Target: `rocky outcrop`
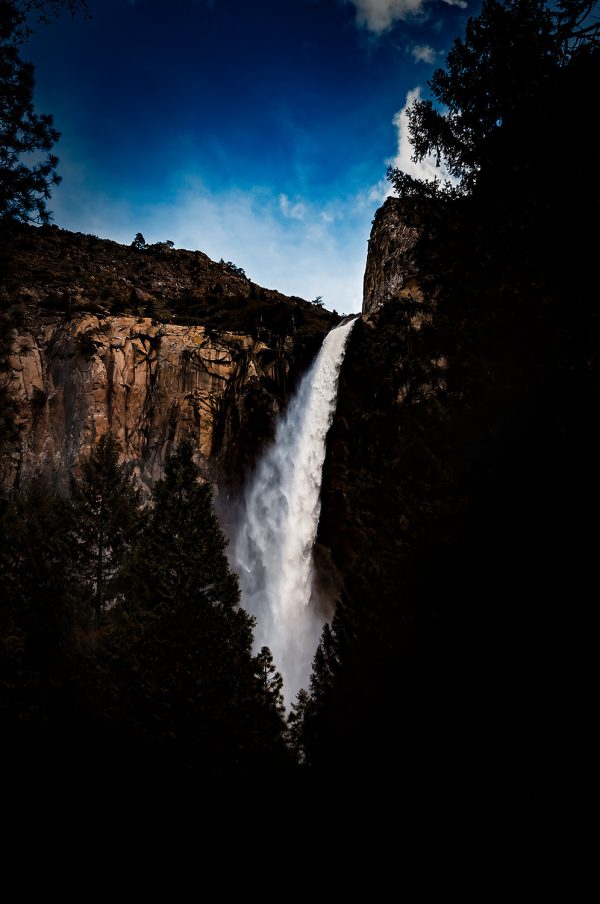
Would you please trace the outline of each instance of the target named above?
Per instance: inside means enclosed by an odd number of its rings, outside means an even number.
[[[52,228],[20,231],[3,243],[8,268],[2,281],[2,303],[15,322],[8,368],[0,377],[15,405],[20,437],[0,462],[0,479],[10,488],[41,472],[62,488],[97,439],[110,429],[121,443],[124,460],[132,461],[144,483],[150,487],[160,475],[168,452],[184,437],[194,441],[197,461],[206,479],[235,486],[253,462],[257,450],[271,433],[275,414],[332,322],[332,316],[310,304],[255,285],[232,264],[215,263],[199,252],[176,251],[166,245],[140,250]]]
[[[374,219],[370,238],[364,279],[363,314],[372,314],[386,302],[393,298],[401,297],[417,292],[414,248],[418,235],[418,230],[413,227],[407,226],[403,218],[402,203],[399,199],[389,197],[377,212]]]
[[[121,444],[126,459],[134,462],[144,482],[150,486],[160,475],[168,451],[184,437],[194,438],[198,461],[207,477],[214,477],[223,458],[233,453],[226,446],[240,442],[242,437],[232,435],[232,424],[248,421],[245,405],[249,395],[267,382],[275,386],[286,377],[289,363],[253,337],[229,333],[209,334],[205,328],[153,323],[146,318],[116,317],[100,320],[97,316],[83,314],[67,321],[57,318],[29,318],[28,328],[20,333],[11,360],[9,392],[17,401],[21,441],[4,464],[3,479],[10,486],[41,471],[61,484],[98,438],[111,429]],[[276,409],[276,395],[270,401]]]

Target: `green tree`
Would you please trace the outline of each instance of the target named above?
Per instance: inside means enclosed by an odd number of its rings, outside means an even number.
[[[143,250],[147,248],[147,244],[145,239],[142,233],[138,232],[135,236],[133,242],[132,240],[131,246],[137,250]]]
[[[598,0],[559,0],[558,4],[544,0],[484,0],[480,15],[469,19],[464,38],[455,38],[444,68],[437,69],[429,84],[433,99],[416,100],[408,110],[409,128],[415,163],[432,154],[438,163],[443,162],[454,182],[438,180],[419,180],[391,166],[387,174],[402,197],[456,196],[471,192],[500,169],[514,174],[522,167],[528,168],[531,152],[540,147],[542,136],[536,133],[542,119],[556,114],[556,107],[548,108],[546,104],[557,86],[557,79],[567,68],[595,55],[599,47],[600,23],[594,14]]]
[[[113,648],[120,661],[127,664],[135,692],[135,716],[141,733],[183,742],[194,757],[215,763],[236,761],[255,750],[282,748],[283,724],[278,711],[277,677],[269,671],[269,664],[261,659],[263,674],[259,679],[257,663],[252,655],[252,617],[239,606],[238,577],[230,570],[226,554],[226,540],[213,511],[210,486],[199,482],[199,468],[194,464],[192,443],[185,441],[167,459],[164,478],[155,485],[152,505],[125,569],[126,598],[114,613]]]
[[[595,230],[578,228],[582,219],[596,221],[600,199],[595,182],[588,177],[600,163],[600,150],[594,135],[595,123],[589,107],[588,88],[600,78],[600,21],[597,2],[590,0],[484,0],[480,15],[469,19],[464,37],[455,39],[443,68],[436,70],[430,84],[432,98],[415,102],[409,110],[409,128],[416,162],[431,154],[444,164],[454,181],[419,180],[395,168],[387,172],[399,195],[405,217],[422,229],[416,255],[426,300],[436,306],[435,326],[424,339],[428,343],[436,332],[433,360],[446,355],[473,361],[478,332],[498,328],[499,317],[508,333],[538,343],[546,328],[554,329],[548,317],[563,317],[572,298],[579,297],[578,314],[562,337],[579,343],[595,329],[587,299],[595,276]],[[522,322],[526,305],[535,307],[545,325]],[[485,363],[481,373],[471,370],[474,385],[485,376]],[[453,374],[448,370],[445,381],[451,388]],[[565,357],[574,353],[573,348],[561,352]]]
[[[87,12],[86,3],[76,0],[0,0],[0,219],[46,224],[50,217],[47,205],[52,189],[61,181],[56,171],[58,158],[50,152],[60,136],[54,125],[52,115],[34,113],[34,66],[21,60],[19,49],[31,32],[27,23],[29,14],[37,12],[39,21],[48,21],[65,8],[73,14],[78,8]],[[26,164],[26,155],[40,152],[49,152],[45,160],[31,165]]]
[[[298,762],[302,763],[306,762],[305,732],[307,721],[313,702],[311,696],[306,690],[302,688],[298,692],[295,700],[292,705],[287,722],[287,742],[295,757]]]
[[[270,649],[264,645],[254,659],[256,673],[259,681],[260,692],[262,696],[264,704],[272,707],[275,712],[282,718],[284,714],[283,689],[283,680],[281,675],[276,669]]]
[[[193,448],[191,442],[185,440],[167,460],[164,478],[156,483],[153,493],[153,506],[135,551],[135,557],[130,567],[138,585],[137,594],[147,604],[156,608],[163,606],[175,608],[185,606],[191,601],[205,611],[233,612],[239,601],[238,579],[230,570],[225,552],[226,540],[213,511],[210,485],[199,483],[199,469],[193,460]]]
[[[338,402],[338,432],[349,451],[342,470],[332,469],[331,485],[342,479],[354,532],[337,547],[344,563],[347,604],[316,654],[311,684],[312,702],[304,718],[302,735],[309,762],[335,767],[345,759],[368,774],[371,766],[384,770],[386,795],[396,775],[416,777],[415,785],[443,794],[460,787],[461,800],[497,796],[499,814],[530,797],[529,775],[569,775],[576,760],[571,727],[586,711],[587,699],[574,720],[569,710],[581,696],[581,624],[589,624],[588,598],[576,589],[593,580],[586,512],[598,506],[598,481],[593,456],[599,397],[596,235],[598,184],[592,177],[600,161],[590,94],[600,75],[598,28],[592,3],[488,2],[431,82],[434,99],[413,105],[410,118],[416,158],[432,153],[448,166],[455,183],[417,180],[397,170],[389,173],[401,199],[386,201],[422,230],[417,252],[423,302],[399,298],[379,311],[376,331],[358,330],[346,363],[350,372],[366,359],[372,368],[364,389],[344,384]],[[417,306],[431,316],[413,326]],[[444,361],[439,386],[428,377]],[[550,791],[540,811],[548,813],[553,803]],[[554,650],[565,651],[558,669]]]
[[[119,591],[119,569],[140,525],[141,509],[141,492],[136,482],[130,463],[119,464],[120,446],[112,434],[108,433],[101,438],[81,466],[81,476],[71,481],[71,502],[73,515],[72,538],[74,555],[78,564],[78,573],[87,590],[86,597],[97,619],[110,602],[114,601]]]
[[[59,159],[50,152],[45,161],[29,166],[23,162],[24,155],[40,151],[49,152],[60,137],[50,115],[34,113],[33,103],[34,81],[34,65],[22,61],[13,40],[24,19],[12,3],[4,2],[0,6],[0,108],[2,112],[0,124],[0,217],[39,223],[47,222],[49,218],[46,204],[52,188],[61,181],[55,170]]]
[[[68,663],[76,631],[87,627],[86,613],[80,607],[81,593],[69,535],[70,507],[67,501],[53,493],[41,479],[36,479],[11,502],[0,503],[0,662],[0,725],[12,736],[41,729],[52,722],[64,677],[69,671]]]

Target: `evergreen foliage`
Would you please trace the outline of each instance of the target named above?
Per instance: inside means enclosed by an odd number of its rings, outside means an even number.
[[[61,498],[37,481],[2,505],[0,560],[0,731],[8,756],[24,763],[42,753],[49,767],[71,784],[78,769],[96,772],[110,798],[147,782],[164,805],[171,793],[196,795],[205,806],[218,807],[221,795],[233,798],[246,769],[286,767],[290,760],[286,744],[280,680],[267,647],[252,656],[252,619],[239,605],[239,588],[225,556],[226,540],[213,512],[210,487],[200,483],[191,443],[182,443],[167,460],[164,478],[156,483],[149,507],[141,507],[141,492],[129,465],[119,464],[120,448],[110,433],[101,439],[81,466],[69,499]],[[241,770],[230,787],[226,771],[234,767]],[[81,762],[70,763],[71,745],[80,751]],[[205,786],[209,773],[215,786]]]
[[[421,230],[417,252],[420,297],[393,300],[375,315],[376,330],[357,324],[347,353],[324,479],[322,540],[334,548],[345,580],[345,598],[317,653],[300,736],[309,763],[339,776],[376,776],[368,808],[393,802],[415,821],[433,811],[445,833],[461,818],[497,830],[508,825],[524,833],[544,830],[567,804],[589,703],[582,691],[590,682],[584,638],[592,617],[582,587],[594,583],[587,512],[599,505],[600,489],[594,459],[600,405],[595,224],[600,204],[598,184],[588,176],[600,163],[588,93],[600,75],[596,3],[567,1],[559,3],[487,0],[432,81],[433,101],[417,101],[409,115],[416,157],[440,156],[456,182],[422,182],[396,170],[390,173],[405,220]]]
[[[120,569],[125,555],[135,539],[135,534],[141,524],[141,492],[135,482],[131,464],[119,464],[120,447],[113,435],[109,433],[101,437],[81,467],[81,476],[71,480],[71,507],[72,517],[71,540],[79,577],[87,589],[86,594],[97,621],[108,606],[116,601]]]
[[[244,269],[236,265],[231,261],[225,261],[222,257],[219,262],[220,264],[224,265],[229,272],[244,279],[247,279],[247,277]]]
[[[55,170],[59,159],[50,152],[60,136],[50,115],[34,113],[33,101],[34,82],[34,67],[20,58],[19,49],[31,32],[27,24],[28,13],[37,12],[40,21],[47,22],[65,8],[73,14],[78,8],[87,13],[87,5],[77,0],[1,0],[0,5],[0,219],[14,219],[26,223],[47,223],[50,217],[46,204],[50,197],[51,189],[61,181]],[[25,161],[26,155],[46,150],[49,154],[44,161],[28,166]]]
[[[485,0],[480,15],[469,20],[464,38],[456,38],[443,69],[437,69],[430,83],[432,99],[416,101],[408,111],[409,127],[416,162],[430,155],[442,162],[455,181],[420,180],[392,167],[387,173],[405,207],[407,218],[422,228],[420,255],[424,275],[434,274],[447,296],[453,281],[473,282],[489,293],[492,269],[494,291],[503,287],[509,303],[520,292],[556,294],[569,286],[574,262],[585,285],[591,273],[595,229],[579,229],[574,221],[575,210],[594,222],[599,214],[596,191],[584,198],[579,195],[599,160],[586,89],[598,79],[600,44],[600,21],[595,0],[566,0],[555,4],[540,0]],[[565,259],[572,261],[569,267],[560,266]]]
[[[69,671],[69,658],[77,643],[77,630],[89,627],[88,613],[81,607],[80,584],[71,556],[72,549],[68,536],[71,515],[68,503],[57,497],[38,478],[13,502],[2,501],[0,519],[0,632],[1,641],[0,658],[0,731],[5,740],[14,743],[15,736],[40,737],[52,726],[52,714],[58,708],[63,674]]]
[[[444,68],[437,69],[429,84],[433,100],[415,100],[408,112],[410,137],[416,163],[430,156],[443,163],[455,183],[417,179],[391,167],[388,175],[401,196],[414,195],[459,197],[485,185],[486,191],[494,191],[493,178],[498,173],[504,182],[519,176],[519,189],[525,184],[521,171],[536,175],[531,153],[540,147],[548,128],[555,129],[556,90],[562,95],[565,87],[561,84],[569,70],[592,62],[600,46],[600,24],[596,13],[598,0],[562,0],[556,4],[541,0],[484,0],[480,15],[468,20],[464,38],[455,38]],[[570,116],[580,129],[587,125]]]
[[[19,50],[31,31],[27,23],[29,13],[37,13],[40,22],[47,22],[65,8],[73,14],[80,8],[87,14],[87,4],[80,0],[1,0],[0,5],[0,218],[35,223],[47,223],[50,217],[47,205],[53,187],[61,181],[56,171],[58,159],[51,151],[60,136],[54,125],[52,115],[34,113],[33,97],[34,89],[34,66],[21,60]],[[29,165],[25,162],[26,155],[37,152],[49,152],[44,161]]]
[[[46,223],[49,218],[46,203],[50,196],[51,188],[61,181],[55,170],[59,159],[49,152],[45,161],[28,167],[23,161],[24,155],[38,151],[50,152],[59,136],[51,116],[35,114],[33,109],[34,67],[22,61],[18,51],[25,17],[12,2],[2,1],[0,9],[0,218],[12,218],[26,222]]]
[[[158,718],[162,732],[196,732],[207,750],[212,743],[223,743],[215,724],[222,720],[232,734],[236,734],[240,714],[235,708],[254,681],[251,655],[252,619],[238,606],[239,592],[236,576],[230,571],[225,553],[226,542],[212,509],[210,488],[198,482],[199,470],[193,461],[191,444],[185,441],[168,460],[164,477],[154,487],[152,508],[125,568],[126,598],[120,616],[125,629],[119,638],[134,671],[133,683],[145,702],[140,704],[139,712],[152,712],[152,719]]]
[[[283,680],[281,675],[276,669],[270,649],[264,645],[254,659],[254,666],[265,705],[272,707],[273,711],[281,718],[284,714],[283,689]]]

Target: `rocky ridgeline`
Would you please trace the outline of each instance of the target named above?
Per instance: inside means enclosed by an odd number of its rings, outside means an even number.
[[[183,437],[193,437],[198,460],[208,480],[234,482],[252,462],[256,450],[270,433],[274,417],[294,382],[337,317],[308,302],[259,287],[231,264],[213,262],[204,253],[174,250],[165,243],[140,249],[50,227],[38,229],[20,228],[2,237],[2,305],[14,324],[10,365],[3,377],[16,404],[20,438],[3,461],[1,477],[11,487],[36,473],[44,472],[60,484],[99,437],[111,429],[122,444],[125,458],[133,462],[148,486],[160,475],[166,455]]]

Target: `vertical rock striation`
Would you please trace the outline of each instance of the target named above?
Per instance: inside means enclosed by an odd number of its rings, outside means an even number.
[[[176,251],[162,244],[141,250],[53,228],[24,229],[3,236],[0,264],[4,265],[0,302],[14,326],[9,361],[0,378],[15,403],[19,438],[0,458],[0,477],[5,487],[12,488],[36,474],[44,474],[62,488],[97,439],[110,429],[121,443],[124,458],[133,462],[144,483],[150,487],[161,474],[166,456],[182,438],[193,439],[197,460],[207,480],[235,485],[253,463],[256,451],[272,433],[274,420],[299,374],[308,364],[336,317],[299,298],[290,298],[252,283],[234,264],[216,263],[199,252]]]
[[[407,226],[403,219],[402,203],[399,199],[390,197],[376,213],[372,227],[364,279],[363,314],[372,314],[386,302],[393,298],[401,297],[416,290],[416,265],[414,255],[414,248],[418,235],[418,230],[413,227]]]
[[[150,486],[160,475],[166,455],[184,436],[194,438],[198,461],[207,477],[214,476],[219,463],[240,439],[231,428],[248,420],[245,404],[250,393],[266,383],[276,384],[279,368],[286,372],[288,366],[263,343],[248,336],[231,333],[209,333],[204,327],[153,323],[150,319],[124,316],[103,319],[85,313],[69,320],[53,317],[28,317],[27,328],[19,333],[11,360],[9,391],[17,401],[21,441],[4,463],[2,477],[9,486],[42,471],[58,483],[64,483],[70,471],[100,436],[111,430],[122,445],[125,458],[135,462],[143,481]]]

